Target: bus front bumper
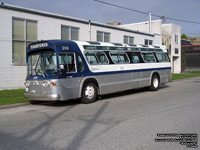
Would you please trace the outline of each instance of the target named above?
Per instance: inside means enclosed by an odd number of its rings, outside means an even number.
[[[30,100],[40,100],[44,101],[42,100],[47,101],[55,101],[60,100],[60,96],[57,94],[37,94],[33,93],[35,94],[31,93],[24,93],[25,98],[26,98]]]

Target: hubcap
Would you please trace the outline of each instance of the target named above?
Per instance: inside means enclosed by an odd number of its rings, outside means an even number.
[[[157,88],[159,84],[159,82],[157,78],[154,78],[153,83],[154,87]]]
[[[95,91],[93,86],[89,85],[85,88],[85,95],[88,99],[92,99],[94,97]]]

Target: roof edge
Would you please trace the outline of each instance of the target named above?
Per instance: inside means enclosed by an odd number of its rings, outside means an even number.
[[[57,14],[53,13],[45,12],[46,11],[41,11],[33,9],[26,8],[13,5],[6,4],[2,2],[0,4],[0,8],[2,8],[12,10],[23,12],[29,13],[37,15],[41,15],[43,16],[55,18],[60,19],[72,21],[81,23],[85,24],[89,24],[89,20],[79,19],[81,18],[75,18],[67,16]],[[144,33],[146,32],[141,32],[137,31],[124,28],[110,25],[97,22],[92,22],[91,20],[91,25],[93,25],[107,28],[114,29],[118,30],[123,31],[139,34],[145,35],[149,36],[154,37],[154,34]]]

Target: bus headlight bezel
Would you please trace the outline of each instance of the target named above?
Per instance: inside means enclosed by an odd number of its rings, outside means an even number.
[[[45,87],[49,87],[50,86],[50,82],[48,81],[43,81],[42,86]]]

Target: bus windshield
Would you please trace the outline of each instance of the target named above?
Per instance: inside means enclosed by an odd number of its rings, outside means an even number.
[[[32,53],[28,55],[28,76],[36,76],[51,77],[55,77],[57,74],[57,64],[56,53],[52,50],[48,50],[48,51]]]

